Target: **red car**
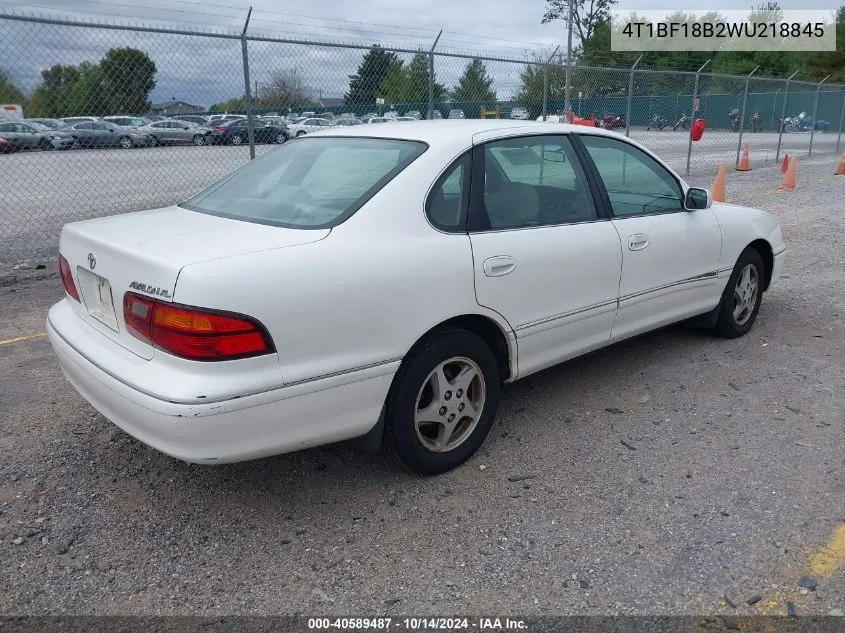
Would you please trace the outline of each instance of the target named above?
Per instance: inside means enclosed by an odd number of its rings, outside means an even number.
[[[8,153],[16,151],[20,148],[20,143],[15,139],[9,139],[0,137],[0,153]]]

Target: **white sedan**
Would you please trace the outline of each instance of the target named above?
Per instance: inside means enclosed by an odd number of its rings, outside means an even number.
[[[357,437],[373,444],[383,441],[404,464],[420,473],[440,473],[458,466],[478,449],[494,422],[502,386],[573,357],[692,316],[721,337],[738,337],[752,328],[764,293],[783,268],[785,249],[778,220],[762,210],[712,202],[707,190],[692,188],[647,149],[628,138],[598,128],[518,121],[459,120],[334,128],[279,147],[177,206],[71,223],[63,228],[58,249],[66,296],[49,310],[47,326],[51,343],[70,382],[105,417],[153,448],[189,462],[218,463],[252,459]]]
[[[334,127],[335,125],[332,121],[322,118],[308,118],[296,123],[291,123],[288,127],[288,129],[290,136],[297,137],[307,134],[307,133],[318,132],[330,127]]]

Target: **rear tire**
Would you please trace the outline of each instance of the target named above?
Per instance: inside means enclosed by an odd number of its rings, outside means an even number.
[[[300,137],[306,134],[305,133],[304,131],[299,131],[296,133],[296,137]]]
[[[204,136],[198,134],[193,137],[193,144],[196,146],[200,146],[204,145],[205,141]]]
[[[721,298],[718,316],[713,332],[718,336],[725,338],[735,338],[745,335],[751,328],[756,320],[762,300],[765,269],[762,258],[757,250],[751,247],[746,247],[739,257]]]
[[[435,475],[454,469],[472,456],[484,441],[492,426],[501,396],[501,378],[497,359],[487,344],[474,333],[458,328],[447,328],[428,335],[418,343],[402,364],[393,381],[386,405],[384,443],[389,452],[409,469],[425,475]]]
[[[131,149],[134,145],[131,138],[127,136],[124,136],[119,139],[119,144],[121,148],[126,149]]]
[[[148,146],[151,147],[156,147],[159,143],[159,142],[156,136],[149,136],[148,139]]]
[[[49,140],[45,140],[47,139],[40,141],[39,146],[39,148],[43,151],[49,151],[54,148],[53,147]]]
[[[234,145],[241,145],[243,140],[241,136],[239,135],[233,135],[231,139],[231,144]]]

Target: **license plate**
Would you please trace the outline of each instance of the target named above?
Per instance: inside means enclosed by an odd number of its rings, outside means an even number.
[[[83,297],[89,313],[92,317],[117,332],[118,327],[110,283],[107,279],[80,268],[79,272],[80,276],[85,275],[87,283],[83,284]]]

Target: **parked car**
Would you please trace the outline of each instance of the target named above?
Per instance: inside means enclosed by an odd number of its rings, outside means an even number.
[[[176,144],[192,144],[198,146],[204,145],[212,129],[186,121],[171,120],[152,122],[137,129],[148,137],[148,146]]]
[[[231,121],[225,121],[212,128],[206,140],[213,144],[226,144],[239,145],[249,141],[249,122],[245,119]],[[291,137],[287,127],[266,124],[256,118],[253,122],[253,134],[255,143],[283,143]]]
[[[108,116],[101,120],[123,127],[127,127],[140,128],[153,122],[149,119],[138,117]]]
[[[10,139],[0,136],[0,154],[9,153],[17,151],[21,149],[19,140],[14,139]]]
[[[79,148],[93,148],[120,147],[126,149],[146,146],[148,142],[147,136],[139,132],[137,128],[122,127],[103,121],[83,121],[58,130],[72,137],[71,145],[74,149]]]
[[[365,120],[368,119],[377,117],[380,115],[376,112],[368,112],[361,118]]]
[[[383,117],[386,118],[394,119],[400,116],[398,111],[394,110],[391,110],[384,113]]]
[[[342,117],[344,118],[338,118],[333,120],[332,123],[336,126],[343,126],[360,125],[365,122],[360,119],[354,117],[350,118]]]
[[[395,121],[395,119],[384,117],[372,117],[365,120],[365,123],[370,124],[391,122]]]
[[[8,122],[4,123],[0,121],[0,136],[6,139],[15,141],[18,149],[35,149],[48,150],[53,149],[52,138],[55,133],[48,128],[36,123]]]
[[[420,111],[416,110],[412,110],[407,112],[406,112],[405,116],[413,118],[419,120],[423,118],[422,114]]]
[[[419,120],[414,117],[404,116],[400,116],[392,119],[392,121],[398,122],[402,122],[415,121]]]
[[[93,117],[83,116],[81,117],[68,117],[60,119],[64,125],[64,126],[71,125],[82,122],[97,121],[101,120],[97,117]]]
[[[291,137],[298,137],[308,133],[319,131],[329,127],[334,127],[333,122],[326,119],[318,118],[308,118],[296,123],[292,123],[288,128],[288,132]]]
[[[510,119],[519,120],[529,120],[530,116],[528,109],[520,106],[515,106],[511,111]]]
[[[752,329],[764,295],[784,267],[786,249],[777,217],[755,208],[713,202],[708,190],[691,187],[657,155],[632,139],[599,128],[516,121],[469,120],[370,127],[337,127],[305,137],[254,160],[178,206],[68,223],[59,236],[59,268],[66,293],[49,311],[45,329],[63,370],[76,390],[107,418],[151,447],[185,461],[215,464],[257,458],[362,436],[375,445],[382,442],[411,469],[431,475],[455,468],[476,452],[494,424],[502,386],[579,355],[691,317],[723,338],[741,337]]]
[[[462,109],[450,109],[448,117],[450,119],[465,119],[465,114]]]
[[[51,129],[58,129],[66,126],[65,122],[59,119],[47,118],[31,118],[29,119],[23,119],[23,123],[37,123],[45,126]]]
[[[199,125],[204,126],[208,125],[209,121],[209,117],[201,115],[177,115],[172,117],[172,120],[185,121]]]

